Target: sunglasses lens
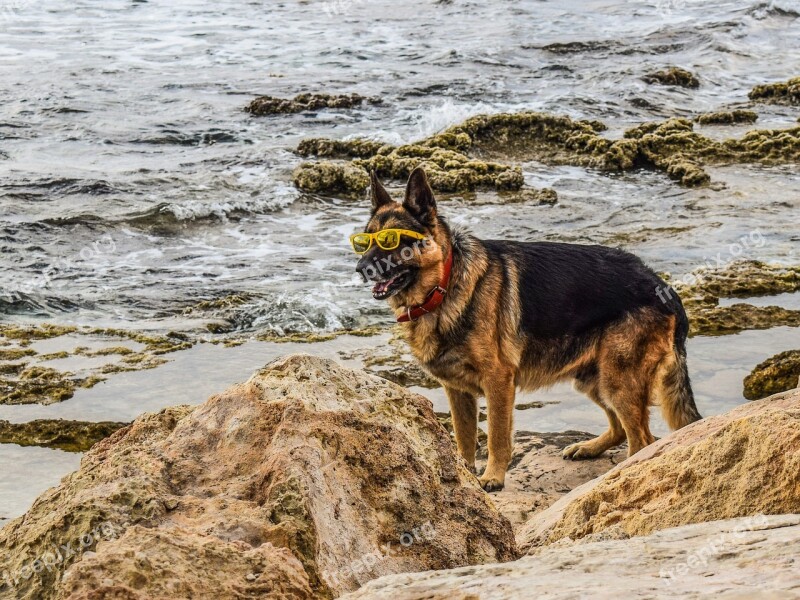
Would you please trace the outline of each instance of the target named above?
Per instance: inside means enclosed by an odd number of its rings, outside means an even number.
[[[371,239],[368,233],[354,235],[351,239],[351,241],[354,251],[358,253],[362,253],[366,252],[369,248]]]
[[[391,250],[395,248],[399,245],[400,237],[399,233],[395,230],[384,230],[378,233],[376,237],[379,246],[385,250]]]

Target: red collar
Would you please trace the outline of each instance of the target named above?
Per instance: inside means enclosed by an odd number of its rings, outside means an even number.
[[[453,250],[451,248],[447,259],[444,266],[444,272],[439,284],[429,292],[424,303],[412,307],[408,307],[404,313],[397,317],[397,322],[404,322],[415,321],[424,315],[433,311],[443,302],[447,291],[447,286],[450,279],[453,260]]]

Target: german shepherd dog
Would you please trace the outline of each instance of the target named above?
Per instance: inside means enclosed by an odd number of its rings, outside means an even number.
[[[597,438],[573,444],[563,450],[564,459],[593,458],[627,440],[630,456],[655,440],[649,429],[649,405],[659,405],[669,426],[675,430],[701,418],[695,404],[686,365],[687,317],[679,297],[637,257],[620,250],[600,246],[561,243],[482,240],[450,226],[439,213],[424,170],[418,167],[410,174],[403,204],[394,201],[373,173],[371,177],[372,214],[364,232],[373,234],[390,228],[406,231],[397,247],[388,251],[373,242],[355,249],[363,254],[356,268],[373,286],[373,297],[388,301],[402,327],[409,346],[424,369],[441,382],[448,397],[458,450],[475,473],[475,462],[479,396],[486,397],[488,416],[488,463],[479,481],[487,492],[502,489],[513,445],[513,414],[516,389],[533,390],[567,379],[605,411],[610,428]]]

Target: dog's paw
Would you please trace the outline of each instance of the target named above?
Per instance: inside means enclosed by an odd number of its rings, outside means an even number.
[[[484,490],[487,492],[501,491],[504,487],[504,481],[497,478],[484,476],[479,478],[479,482]]]
[[[562,452],[562,458],[568,460],[572,459],[573,460],[588,459],[596,457],[603,452],[598,452],[589,442],[579,442],[567,446]]]

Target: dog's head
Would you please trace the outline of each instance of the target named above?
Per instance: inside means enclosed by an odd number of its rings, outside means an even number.
[[[356,269],[366,280],[373,283],[373,298],[381,300],[388,299],[393,308],[422,303],[430,290],[438,284],[443,272],[443,264],[449,243],[449,233],[445,222],[438,216],[434,196],[423,169],[419,166],[409,176],[403,203],[395,202],[378,180],[374,171],[371,175],[371,189],[372,211],[364,232],[373,234],[386,230],[403,230],[411,233],[399,235],[399,245],[393,249],[383,249],[373,237],[369,247],[358,262]]]

